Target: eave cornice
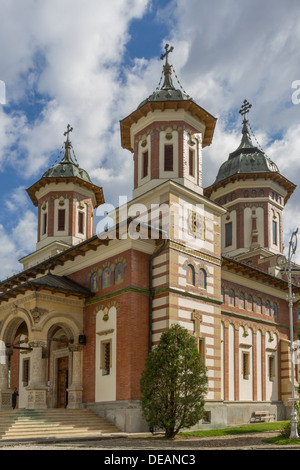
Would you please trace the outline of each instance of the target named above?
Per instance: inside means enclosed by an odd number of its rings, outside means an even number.
[[[205,130],[202,144],[203,148],[211,144],[217,119],[197,104],[192,100],[180,100],[176,101],[156,101],[146,102],[145,104],[138,108],[127,117],[120,121],[121,139],[121,143],[122,147],[132,152],[134,151],[131,145],[131,141],[130,130],[132,125],[137,123],[142,117],[146,117],[148,113],[157,110],[163,112],[166,110],[172,110],[177,111],[180,109],[187,111],[193,116],[199,119],[200,121],[205,123]]]

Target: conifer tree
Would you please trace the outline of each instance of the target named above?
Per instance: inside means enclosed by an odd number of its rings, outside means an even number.
[[[204,415],[204,400],[207,389],[207,382],[206,369],[199,354],[195,338],[190,335],[186,329],[175,323],[171,328],[162,333],[159,343],[146,359],[145,369],[142,374],[140,383],[141,387],[141,404],[143,415],[150,428],[164,429],[166,438],[174,438],[180,429],[194,426]]]

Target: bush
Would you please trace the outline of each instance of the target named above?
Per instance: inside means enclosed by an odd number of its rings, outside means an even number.
[[[176,324],[163,333],[158,344],[146,360],[145,369],[141,377],[141,404],[143,415],[150,428],[164,429],[166,438],[174,438],[180,429],[194,426],[204,415],[204,399],[207,389],[207,381],[206,370],[201,360],[197,347],[195,338],[190,335],[187,330]]]

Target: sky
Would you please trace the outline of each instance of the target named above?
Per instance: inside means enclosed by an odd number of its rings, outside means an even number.
[[[182,87],[198,104],[218,119],[212,144],[203,150],[203,187],[213,184],[220,166],[237,147],[241,137],[241,117],[238,111],[245,98],[252,104],[249,120],[254,140],[277,165],[284,176],[298,186],[300,179],[300,0],[157,0],[0,0],[0,280],[22,270],[18,259],[36,250],[37,212],[25,190],[39,180],[43,173],[61,158],[67,124],[73,127],[71,138],[78,165],[88,172],[94,184],[102,186],[106,202],[117,206],[119,195],[132,197],[133,177],[133,161],[131,152],[121,147],[120,122],[157,88],[161,75],[163,62],[159,59],[167,42],[174,47],[170,60]],[[284,210],[284,239],[287,247],[291,233],[300,225],[299,188],[297,188]],[[295,258],[300,262],[299,249]]]

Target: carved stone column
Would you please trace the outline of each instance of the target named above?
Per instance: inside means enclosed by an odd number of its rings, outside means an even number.
[[[31,363],[30,374],[30,380],[29,384],[27,388],[27,408],[32,409],[43,409],[47,408],[47,393],[46,376],[45,361],[43,358],[43,352],[46,348],[46,343],[41,341],[34,341],[28,344],[32,349],[30,359]]]
[[[68,388],[68,408],[79,408],[82,401],[82,389],[83,391],[82,382],[82,372],[81,368],[82,360],[82,345],[69,345],[69,349],[72,353],[72,371],[71,384]]]
[[[7,351],[2,351],[2,354],[0,364],[0,409],[11,409],[12,407],[12,395],[13,391],[8,388],[8,358],[12,353],[12,351],[11,351],[5,350]]]

